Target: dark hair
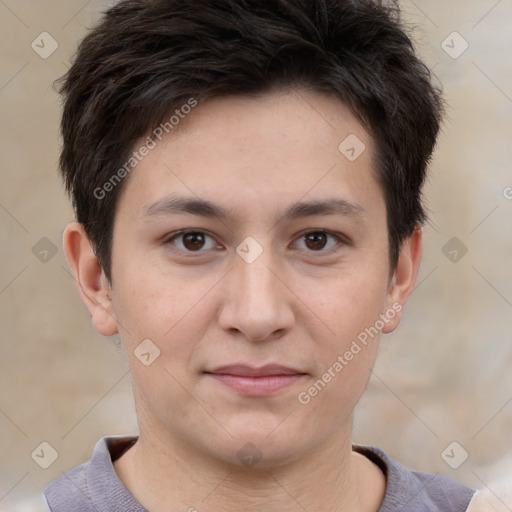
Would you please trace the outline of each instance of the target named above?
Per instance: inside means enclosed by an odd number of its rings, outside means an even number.
[[[361,0],[122,0],[106,12],[100,22],[80,43],[73,65],[60,80],[60,92],[65,98],[61,129],[64,142],[59,164],[79,222],[83,225],[107,277],[111,282],[111,243],[116,206],[125,181],[126,164],[137,140],[147,136],[182,106],[220,96],[262,94],[278,88],[306,87],[312,90],[337,95],[368,130],[376,144],[375,171],[386,201],[391,267],[395,268],[402,243],[426,217],[421,200],[421,190],[440,126],[443,104],[440,91],[432,84],[429,70],[416,56],[412,44],[402,25],[397,4]],[[111,181],[116,172],[119,183]]]

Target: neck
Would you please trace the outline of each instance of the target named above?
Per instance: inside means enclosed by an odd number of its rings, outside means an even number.
[[[119,459],[114,464],[117,473],[127,488],[145,508],[154,512],[186,511],[190,512],[217,511],[233,512],[246,511],[290,512],[299,510],[339,512],[376,512],[382,501],[385,489],[385,477],[375,465],[363,456],[352,452],[349,434],[345,437],[337,433],[315,452],[283,465],[247,467],[225,463],[167,435],[158,435],[152,430],[150,435],[142,427],[138,442]]]

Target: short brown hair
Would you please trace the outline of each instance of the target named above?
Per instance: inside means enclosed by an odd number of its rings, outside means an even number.
[[[336,95],[347,105],[373,136],[377,147],[376,173],[386,201],[391,267],[396,265],[401,244],[425,218],[421,195],[427,166],[436,142],[443,108],[440,90],[432,85],[429,71],[415,54],[412,43],[402,27],[397,4],[361,0],[122,0],[106,12],[100,22],[81,42],[73,65],[61,80],[59,91],[65,99],[61,128],[64,143],[59,164],[79,221],[84,227],[107,277],[111,281],[111,247],[116,205],[126,178],[101,198],[94,192],[105,185],[127,160],[137,140],[148,135],[172,113],[192,99],[200,103],[217,96],[261,94],[276,88],[301,87]]]

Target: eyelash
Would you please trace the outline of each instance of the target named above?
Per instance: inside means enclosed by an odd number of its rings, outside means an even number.
[[[328,255],[336,252],[339,245],[348,245],[349,241],[342,235],[328,230],[320,229],[315,229],[313,230],[309,230],[300,234],[298,238],[300,239],[311,234],[324,234],[333,238],[337,241],[337,244],[333,247],[327,250],[320,250],[316,251],[312,250],[308,250],[308,252]],[[205,235],[210,238],[215,239],[205,231],[198,229],[189,229],[187,230],[182,230],[174,233],[165,238],[163,242],[166,245],[172,245],[173,242],[180,237],[192,233],[197,234],[197,233]],[[199,255],[207,251],[207,249],[202,249],[195,251],[176,249],[179,251],[187,253],[189,255]]]

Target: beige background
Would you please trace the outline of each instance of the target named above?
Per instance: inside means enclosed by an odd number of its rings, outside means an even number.
[[[357,442],[379,446],[401,462],[415,468],[445,474],[470,485],[482,487],[491,479],[488,466],[512,454],[512,335],[512,199],[512,145],[512,0],[403,0],[402,5],[419,50],[445,88],[449,111],[426,190],[431,222],[425,229],[426,245],[421,274],[400,329],[393,335],[383,339],[380,358],[365,397],[359,407],[354,435]],[[133,432],[136,428],[126,363],[115,343],[96,334],[76,293],[60,246],[62,229],[73,216],[57,174],[59,102],[50,82],[65,72],[78,41],[108,2],[79,0],[0,0],[0,101],[1,121],[0,246],[1,261],[0,274],[1,385],[0,392],[0,511],[38,511],[38,497],[44,485],[88,458],[96,440],[103,435]],[[39,468],[30,455],[43,440],[51,444],[60,456],[49,469]],[[31,47],[31,42],[46,30],[60,45],[48,59],[42,59]],[[441,43],[455,30],[466,40],[470,47],[455,60],[444,51]],[[458,469],[452,469],[440,455],[455,440],[470,456]],[[57,254],[44,264],[31,250],[45,236],[58,248]],[[458,262],[449,261],[442,248],[454,236],[468,249]],[[445,43],[459,51],[462,41],[451,35]],[[461,456],[462,448],[454,449],[452,460]]]

